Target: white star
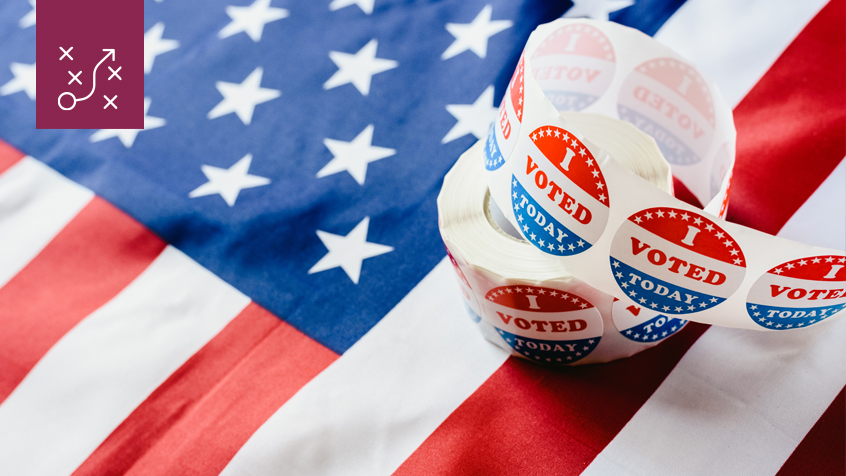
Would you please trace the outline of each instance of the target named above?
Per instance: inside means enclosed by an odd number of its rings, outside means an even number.
[[[247,154],[228,169],[221,168],[208,165],[202,165],[201,170],[209,181],[190,192],[188,197],[193,198],[215,194],[219,194],[230,207],[234,205],[241,190],[254,187],[266,185],[271,181],[267,178],[248,174],[253,154]]]
[[[490,84],[475,101],[472,105],[447,105],[446,108],[448,112],[456,118],[458,122],[451,128],[441,141],[444,144],[464,136],[471,132],[478,140],[486,136],[491,124],[497,117],[498,109],[493,106],[494,94],[494,87]]]
[[[393,247],[387,246],[366,241],[369,223],[369,217],[365,217],[350,233],[345,236],[337,235],[317,229],[317,235],[329,252],[318,261],[307,273],[311,274],[338,267],[343,269],[354,284],[358,284],[363,260],[393,251]]]
[[[316,175],[319,178],[341,172],[346,170],[360,185],[364,184],[367,167],[368,163],[394,155],[397,152],[393,149],[375,146],[371,145],[374,127],[371,123],[351,141],[347,142],[333,139],[325,138],[323,142],[333,155],[333,159],[322,168]]]
[[[351,82],[361,94],[367,97],[369,93],[372,77],[376,74],[396,68],[399,64],[397,61],[379,58],[375,58],[378,44],[377,39],[373,39],[354,54],[333,51],[329,52],[330,59],[340,68],[322,85],[325,90],[331,89]]]
[[[19,26],[22,28],[27,28],[36,24],[36,0],[29,0],[32,10],[19,20]]]
[[[101,129],[90,136],[90,142],[97,142],[111,138],[116,137],[121,141],[126,148],[131,148],[138,135],[141,131],[153,129],[161,127],[166,124],[166,120],[158,117],[148,116],[147,113],[151,104],[151,98],[145,98],[144,103],[144,125],[143,129]]]
[[[481,58],[486,58],[488,39],[492,36],[512,26],[512,22],[508,20],[503,20],[491,21],[492,6],[486,5],[474,19],[471,23],[464,24],[454,23],[447,23],[445,27],[455,39],[451,45],[447,48],[441,56],[442,60],[446,60],[455,56],[465,51],[470,50],[475,53]]]
[[[289,11],[285,9],[270,7],[271,0],[255,0],[250,6],[236,6],[230,5],[226,7],[226,13],[233,20],[218,32],[218,37],[223,39],[241,32],[245,32],[254,42],[260,42],[265,24],[285,18],[289,16]]]
[[[163,22],[159,22],[149,29],[144,35],[144,68],[145,74],[149,74],[153,66],[156,57],[162,54],[173,50],[179,47],[179,41],[170,39],[162,39],[165,26]]]
[[[32,100],[36,100],[36,64],[26,64],[13,62],[9,67],[15,77],[0,87],[0,95],[4,96],[23,91]]]
[[[573,0],[573,6],[565,13],[564,17],[569,18],[577,18],[586,17],[602,21],[608,21],[609,17],[609,13],[634,5],[635,0]]]
[[[208,119],[214,119],[235,112],[245,125],[250,125],[256,105],[275,99],[282,94],[279,90],[260,87],[263,74],[263,67],[258,67],[241,83],[232,83],[221,81],[216,82],[216,87],[224,99],[213,108],[207,115]]]
[[[375,0],[333,0],[329,7],[330,11],[334,11],[348,6],[354,5],[358,5],[363,12],[368,15],[372,14],[374,6]]]

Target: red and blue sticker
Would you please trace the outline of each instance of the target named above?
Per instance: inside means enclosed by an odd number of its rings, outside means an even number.
[[[755,323],[768,329],[785,330],[806,327],[822,321],[843,310],[846,305],[846,257],[835,255],[820,255],[793,260],[781,264],[771,269],[754,283],[747,297],[746,309],[749,315]]]
[[[678,332],[687,324],[686,320],[665,315],[653,310],[625,301],[619,300],[615,298],[612,307],[612,319],[619,332],[628,339],[636,342],[647,343],[656,343]]]
[[[633,70],[622,84],[618,100],[618,112],[621,119],[630,122],[641,130],[654,138],[668,162],[680,165],[690,165],[700,162],[710,149],[715,135],[715,116],[713,102],[709,87],[703,77],[691,66],[672,58],[658,58],[643,63]]]
[[[560,111],[578,111],[586,108],[595,102],[606,92],[613,80],[616,63],[615,54],[610,41],[602,31],[592,25],[582,24],[572,24],[560,28],[549,35],[540,45],[532,57],[532,75],[550,102]]]
[[[521,56],[505,95],[500,106],[498,116],[491,128],[487,138],[485,150],[485,168],[490,171],[496,170],[503,165],[514,149],[520,129],[522,119],[524,88],[524,60]]]
[[[738,289],[746,274],[746,260],[743,252],[729,233],[704,215],[681,209],[660,207],[646,209],[632,215],[620,226],[612,242],[610,261],[613,276],[621,290],[637,305],[665,314],[680,315],[693,313],[712,308],[722,302]]]
[[[529,286],[501,286],[490,290],[486,295],[485,306],[485,318],[514,351],[531,360],[547,364],[570,364],[585,358],[597,347],[603,332],[603,321],[597,309],[588,301],[575,294],[547,287]]]
[[[546,253],[558,256],[571,256],[585,251],[591,247],[601,235],[607,223],[610,202],[604,176],[595,158],[585,145],[571,132],[555,126],[544,126],[530,133],[531,145],[521,164],[515,164],[512,180],[512,205],[521,233],[533,245]]]

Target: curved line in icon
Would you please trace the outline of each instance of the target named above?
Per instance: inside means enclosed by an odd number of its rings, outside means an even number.
[[[86,100],[92,96],[96,88],[96,73],[98,68],[110,55],[113,61],[115,61],[115,49],[104,49],[102,50],[108,52],[96,65],[93,71],[93,77],[92,88],[88,95],[82,98],[76,98],[72,92],[63,92],[58,98],[58,105],[63,110],[72,110],[78,102]],[[62,98],[66,95],[70,95],[74,100],[73,104],[69,107],[64,107],[61,102]]]

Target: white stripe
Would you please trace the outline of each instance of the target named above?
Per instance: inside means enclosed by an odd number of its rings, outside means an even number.
[[[26,156],[0,176],[0,288],[4,285],[38,254],[94,196],[93,192],[73,182],[37,160]]]
[[[612,441],[584,471],[581,476],[614,475],[739,475],[750,476],[775,474],[846,383],[846,352],[842,337],[846,331],[846,320],[840,320],[801,331],[769,332],[712,327],[692,347],[658,389]]]
[[[467,398],[507,359],[508,354],[484,340],[477,328],[466,315],[449,261],[445,259],[384,318],[332,365],[305,386],[264,424],[241,449],[222,474],[256,476],[286,474],[309,475],[389,475]]]
[[[803,242],[809,244],[846,251],[846,199],[846,158],[835,169],[832,173],[787,222],[778,233],[779,236]]]
[[[828,0],[811,0],[774,2],[767,0],[687,0],[653,37],[659,41],[669,46],[688,60],[708,79],[716,83],[729,104],[737,105],[752,88],[805,26],[826,4]]]
[[[61,339],[41,360],[0,407],[0,473],[13,475],[64,475],[72,473],[125,418],[172,373],[215,335],[250,302],[248,298],[174,248],[168,246],[157,259],[134,281],[112,300],[86,318]]]

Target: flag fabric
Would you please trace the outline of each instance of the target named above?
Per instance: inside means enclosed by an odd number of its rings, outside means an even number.
[[[483,339],[465,313],[438,231],[435,199],[444,175],[462,152],[486,134],[525,42],[534,27],[563,15],[609,19],[641,30],[678,51],[716,82],[733,108],[739,138],[728,220],[808,243],[844,250],[846,229],[846,1],[606,0],[568,2],[341,0],[145,0],[145,117],[143,130],[35,130],[35,0],[6,0],[0,11],[0,474],[27,475],[520,474],[627,475],[730,474],[757,475],[844,474],[846,344],[843,319],[788,334],[691,325],[652,350],[609,364],[552,370],[512,358]]]

